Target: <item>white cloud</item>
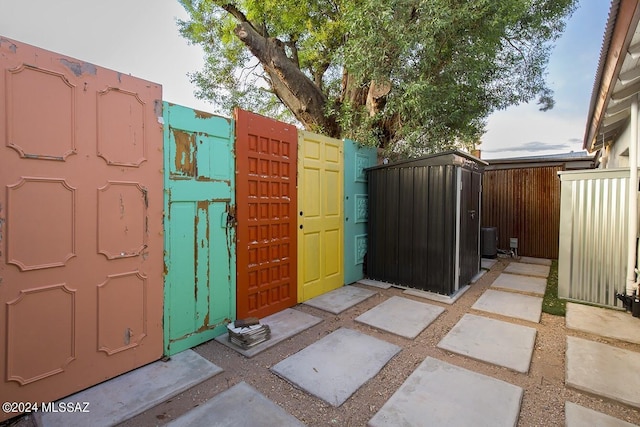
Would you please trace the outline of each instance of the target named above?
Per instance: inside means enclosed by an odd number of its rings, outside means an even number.
[[[567,153],[573,151],[582,151],[582,136],[585,125],[585,118],[578,116],[553,115],[551,110],[547,112],[540,112],[535,104],[525,104],[497,112],[488,119],[487,132],[483,137],[480,147],[483,158],[495,158],[549,154]]]

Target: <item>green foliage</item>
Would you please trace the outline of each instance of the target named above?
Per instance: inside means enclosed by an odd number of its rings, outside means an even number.
[[[553,259],[552,263],[547,281],[547,286],[543,300],[542,311],[549,314],[560,316],[565,316],[566,312],[566,300],[558,299],[558,261]]]
[[[493,111],[538,98],[543,111],[553,106],[552,91],[546,86],[545,73],[552,44],[564,28],[564,20],[572,13],[577,0],[310,0],[180,0],[192,19],[179,23],[182,36],[204,47],[207,56],[206,67],[190,76],[198,87],[198,96],[212,100],[225,112],[237,106],[289,121],[294,117],[283,105],[263,67],[233,32],[239,20],[226,11],[231,4],[268,37],[280,39],[286,47],[288,56],[323,95],[327,101],[321,113],[336,120],[343,136],[412,156],[454,147],[473,145],[484,131],[485,120]],[[366,95],[371,82],[391,83],[391,88],[376,110],[365,104]]]

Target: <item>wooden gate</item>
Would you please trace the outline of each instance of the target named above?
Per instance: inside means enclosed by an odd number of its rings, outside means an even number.
[[[304,131],[299,131],[298,192],[299,225],[298,236],[298,257],[300,264],[298,274],[298,302],[302,302],[342,286],[344,282],[343,235],[344,231],[343,220],[343,141]]]
[[[293,126],[238,109],[234,112],[236,124],[236,175],[237,225],[237,318],[252,316],[261,318],[277,312],[296,304],[296,283],[297,273],[296,214],[297,210],[296,189],[297,129]]]
[[[0,394],[5,400],[29,402],[55,400],[158,359],[162,356],[162,309],[163,289],[162,266],[162,127],[159,120],[162,86],[0,37],[0,186],[0,329]],[[0,413],[0,421],[16,414]]]
[[[376,165],[377,157],[377,149],[369,147],[361,147],[355,141],[344,140],[344,252],[344,283],[349,284],[364,278],[363,268],[365,255],[367,251],[368,192],[366,168]]]
[[[233,123],[229,120],[185,107],[164,103],[165,183],[166,194],[165,201],[165,301],[164,310],[165,354],[171,355],[209,340],[225,332],[226,326],[235,316],[235,265]]]

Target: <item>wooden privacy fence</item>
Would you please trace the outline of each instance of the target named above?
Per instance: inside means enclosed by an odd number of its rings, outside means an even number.
[[[560,183],[558,172],[571,169],[586,169],[592,167],[592,159],[583,157],[553,158],[490,160],[483,177],[482,202],[482,227],[497,227],[498,249],[510,249],[510,238],[518,238],[518,255],[551,259],[558,259],[558,249],[560,210]]]

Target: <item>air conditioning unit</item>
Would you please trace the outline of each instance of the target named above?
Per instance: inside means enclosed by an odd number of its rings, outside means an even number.
[[[497,227],[481,227],[481,256],[484,258],[497,258],[497,243],[498,239],[497,232]]]

